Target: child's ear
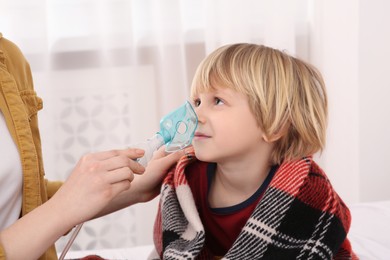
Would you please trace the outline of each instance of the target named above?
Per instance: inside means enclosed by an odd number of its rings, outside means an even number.
[[[265,134],[262,135],[263,140],[268,143],[271,143],[276,141],[283,137],[287,132],[289,128],[290,124],[290,123],[287,122],[283,124],[283,125],[277,132],[272,134],[268,136]]]

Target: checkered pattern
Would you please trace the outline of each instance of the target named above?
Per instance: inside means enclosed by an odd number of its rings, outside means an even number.
[[[357,259],[346,236],[350,225],[350,213],[348,209],[333,189],[329,181],[323,172],[310,157],[297,161],[281,164],[264,195],[231,248],[223,259],[318,259]],[[155,258],[172,259],[210,259],[214,257],[204,246],[205,240],[205,234],[203,226],[198,214],[191,190],[186,180],[184,172],[187,165],[196,162],[195,154],[191,153],[181,159],[175,169],[169,173],[163,183],[160,204],[154,228],[154,237],[156,249],[154,253]]]

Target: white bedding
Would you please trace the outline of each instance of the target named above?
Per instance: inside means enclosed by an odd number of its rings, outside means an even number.
[[[139,246],[128,248],[113,249],[97,250],[72,251],[69,251],[66,255],[65,259],[75,259],[87,256],[88,255],[97,255],[101,257],[106,259],[125,260],[142,260],[146,259],[152,251],[153,247],[152,245],[145,245],[143,246]]]
[[[349,207],[352,215],[352,221],[349,236],[353,249],[360,258],[362,260],[386,260],[390,259],[390,241],[389,237],[390,233],[390,201],[381,201],[379,202],[359,203]]]
[[[351,242],[354,252],[358,255],[361,260],[390,260],[390,240],[388,237],[390,233],[390,201],[382,201],[380,202],[360,203],[349,206],[352,216],[352,222],[350,231],[348,236]],[[73,259],[95,254],[107,259],[125,260],[139,260],[146,259],[152,250],[153,246],[150,245],[129,248],[83,251],[71,251],[66,255],[66,259]]]

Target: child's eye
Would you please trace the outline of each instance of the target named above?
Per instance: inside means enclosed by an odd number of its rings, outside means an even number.
[[[217,97],[215,97],[214,100],[215,104],[218,105],[224,104],[224,101],[221,99]]]
[[[201,103],[200,99],[194,99],[193,102],[194,107],[198,107]]]

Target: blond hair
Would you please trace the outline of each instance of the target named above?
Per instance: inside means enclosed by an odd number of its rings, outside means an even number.
[[[272,158],[272,163],[280,163],[285,160],[299,159],[323,150],[325,145],[327,120],[327,98],[324,81],[318,70],[313,66],[303,61],[278,50],[261,45],[251,44],[234,44],[221,47],[206,57],[199,66],[192,81],[191,94],[192,98],[202,92],[206,92],[215,89],[216,85],[233,89],[247,96],[250,108],[266,137],[270,139],[274,136],[281,136],[275,142]]]

